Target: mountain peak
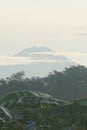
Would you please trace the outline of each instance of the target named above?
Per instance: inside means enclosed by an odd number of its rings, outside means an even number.
[[[31,53],[43,53],[46,52],[44,53],[50,52],[54,52],[52,50],[46,47],[38,47],[34,46],[36,47],[27,48],[18,53],[16,56],[26,56],[30,54]]]

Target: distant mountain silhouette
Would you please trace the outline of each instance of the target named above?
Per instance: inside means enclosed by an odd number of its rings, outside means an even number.
[[[33,47],[31,48],[27,48],[18,53],[16,56],[29,56],[30,53],[34,53],[39,52],[41,53],[46,52],[44,53],[49,52],[54,52],[50,49],[45,47]]]
[[[69,59],[61,55],[59,55],[55,52],[48,48],[44,47],[34,47],[30,48],[27,48],[23,50],[11,58],[13,59],[12,64],[10,65],[0,65],[0,78],[6,77],[11,75],[12,73],[21,72],[19,71],[24,71],[27,76],[30,77],[40,76],[43,77],[48,75],[48,73],[53,71],[54,70],[61,71],[65,68],[67,68],[73,65],[76,65],[76,63],[75,63]],[[16,64],[16,60],[15,59],[15,62],[14,59],[19,58],[20,60],[23,56],[23,60],[25,60],[25,58],[30,58],[28,59],[27,60],[27,62],[20,63],[20,62]],[[14,61],[14,62],[15,64],[13,64],[13,61]],[[31,61],[33,62],[28,62]]]

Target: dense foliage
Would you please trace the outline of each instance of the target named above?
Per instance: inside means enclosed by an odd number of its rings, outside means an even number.
[[[30,78],[26,77],[26,76],[23,71],[21,72],[19,72],[10,76],[5,79],[0,79],[0,94],[5,94],[5,93],[19,90],[31,90],[38,91],[50,94],[51,95],[59,98],[63,100],[70,101],[72,101],[80,97],[86,96],[87,94],[87,68],[84,66],[73,66],[69,68],[67,68],[63,71],[62,72],[54,71],[52,73],[50,72],[48,76],[43,78],[38,77],[34,77]]]
[[[23,71],[17,73],[10,76],[5,79],[0,79],[0,130],[73,130],[87,130],[87,98],[84,96],[87,96],[87,68],[83,66],[73,66],[69,68],[66,68],[63,72],[53,71],[52,73],[50,72],[48,76],[43,78],[37,77],[32,77],[31,79],[26,77]],[[49,94],[53,95],[51,96],[47,95]],[[43,94],[46,93],[48,94]],[[61,99],[63,100],[58,100]],[[69,101],[71,102],[66,102]]]
[[[87,98],[82,99],[74,101],[73,103],[68,103],[64,101],[63,101],[42,93],[31,91],[22,91],[18,92],[18,91],[0,97],[0,130],[73,130],[87,130]],[[32,122],[33,122],[33,126],[29,123]]]
[[[5,130],[16,130],[16,129],[20,130],[24,129],[23,130],[29,129],[28,121],[32,120],[36,123],[35,128],[39,129],[40,125],[42,125],[42,122],[44,123],[43,125],[48,125],[42,127],[48,127],[50,125],[51,128],[51,125],[48,119],[47,121],[48,116],[47,115],[48,111],[52,108],[60,107],[60,106],[68,104],[67,102],[62,101],[58,99],[56,99],[46,94],[34,92],[32,91],[22,91],[20,92],[14,92],[1,97],[0,100],[0,120],[1,122],[0,129]],[[45,124],[44,121],[46,122]]]

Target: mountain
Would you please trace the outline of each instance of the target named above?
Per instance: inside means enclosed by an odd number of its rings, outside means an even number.
[[[18,56],[29,56],[30,53],[33,53],[38,52],[36,53],[40,52],[43,53],[43,52],[47,53],[45,52],[54,52],[50,49],[45,47],[33,47],[31,48],[27,48],[23,50],[17,54],[15,55]]]
[[[21,72],[19,71],[24,71],[28,77],[35,77],[39,76],[43,77],[48,75],[48,73],[53,71],[54,70],[61,71],[65,68],[67,68],[73,65],[76,65],[76,63],[67,58],[63,56],[58,54],[50,49],[45,47],[34,47],[30,48],[27,48],[23,50],[17,54],[10,58],[5,59],[4,63],[0,65],[0,78],[4,78],[12,74],[12,73]]]

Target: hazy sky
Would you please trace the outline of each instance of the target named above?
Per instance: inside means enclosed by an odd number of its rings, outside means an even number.
[[[87,0],[4,0],[0,1],[0,55],[12,55],[16,53],[25,48],[33,46],[45,46],[49,47],[58,52],[60,52],[64,54],[67,52],[67,54],[66,55],[74,60],[78,60],[81,63],[86,62],[87,65],[87,63],[86,58],[87,60],[87,53],[86,55],[87,49]],[[81,56],[81,53],[85,53],[83,54]]]

